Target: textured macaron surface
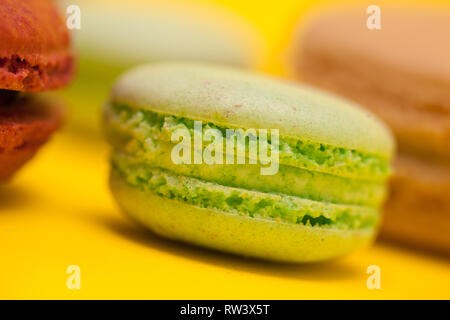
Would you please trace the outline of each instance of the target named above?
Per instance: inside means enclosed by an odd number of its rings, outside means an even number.
[[[390,172],[389,163],[393,148],[390,133],[372,116],[343,101],[308,87],[299,87],[261,76],[226,68],[201,65],[160,63],[136,69],[126,74],[119,79],[104,110],[104,120],[107,137],[113,148],[112,160],[113,174],[131,187],[160,198],[201,209],[253,219],[298,226],[301,234],[305,229],[343,231],[350,238],[352,232],[372,237],[379,220],[378,209],[385,197],[385,182]],[[228,129],[279,129],[279,170],[273,175],[260,175],[261,163],[251,164],[249,152],[245,164],[175,164],[170,157],[175,144],[170,138],[176,129],[183,129],[193,138],[195,134],[194,120],[201,120],[205,125],[202,130],[213,129],[223,133]],[[206,140],[199,151],[194,145],[194,152],[204,152],[209,146]],[[223,146],[228,142],[224,134]],[[372,138],[371,144],[366,135]]]
[[[74,70],[73,56],[70,50],[70,41],[68,29],[52,1],[46,0],[28,0],[24,1],[8,0],[0,0],[0,89],[35,92],[58,88],[66,84],[71,80]]]

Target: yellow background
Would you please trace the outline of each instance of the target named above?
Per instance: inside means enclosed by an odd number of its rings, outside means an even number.
[[[365,249],[339,260],[327,263],[303,265],[283,265],[241,258],[196,248],[161,239],[129,222],[119,211],[112,200],[107,187],[107,164],[108,148],[103,142],[85,138],[68,131],[63,131],[54,137],[35,159],[20,172],[11,184],[0,187],[0,299],[35,298],[44,299],[53,298],[198,299],[272,299],[359,298],[363,299],[400,298],[450,298],[450,265],[448,259],[381,244]],[[252,22],[264,35],[269,47],[263,70],[279,74],[283,73],[282,59],[291,30],[297,17],[318,4],[311,1],[261,1],[223,0],[221,5],[235,10]],[[378,265],[381,271],[381,290],[369,290],[366,285],[367,278],[366,269],[369,265]],[[78,265],[81,269],[81,290],[69,290],[66,285],[68,275],[65,271],[69,265]]]

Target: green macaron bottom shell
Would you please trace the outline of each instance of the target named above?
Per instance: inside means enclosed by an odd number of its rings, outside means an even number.
[[[283,262],[309,262],[325,260],[335,258],[351,252],[358,248],[369,244],[374,239],[376,227],[372,227],[352,229],[344,229],[299,223],[293,223],[257,216],[251,216],[234,212],[228,212],[212,207],[200,207],[180,200],[163,197],[148,189],[132,185],[124,179],[124,175],[113,168],[110,179],[110,184],[113,195],[123,211],[136,221],[156,233],[167,238],[191,243],[201,246],[241,255]]]

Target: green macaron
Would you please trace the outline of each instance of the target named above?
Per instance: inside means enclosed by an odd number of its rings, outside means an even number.
[[[393,139],[388,129],[371,114],[350,103],[316,89],[236,69],[205,64],[167,63],[147,65],[133,69],[119,78],[104,109],[104,121],[107,138],[113,148],[111,159],[112,166],[110,183],[113,195],[124,212],[143,225],[162,236],[241,255],[281,261],[302,262],[329,259],[348,253],[368,243],[374,238],[380,218],[379,209],[386,196],[385,182],[390,173],[390,161],[394,151]]]

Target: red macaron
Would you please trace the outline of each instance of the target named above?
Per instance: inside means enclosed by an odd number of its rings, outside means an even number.
[[[71,50],[69,32],[62,17],[53,3],[48,0],[0,0],[0,182],[12,177],[13,173],[32,157],[40,147],[60,125],[63,118],[63,111],[59,103],[45,96],[35,93],[63,87],[70,82],[74,74],[74,56]]]

